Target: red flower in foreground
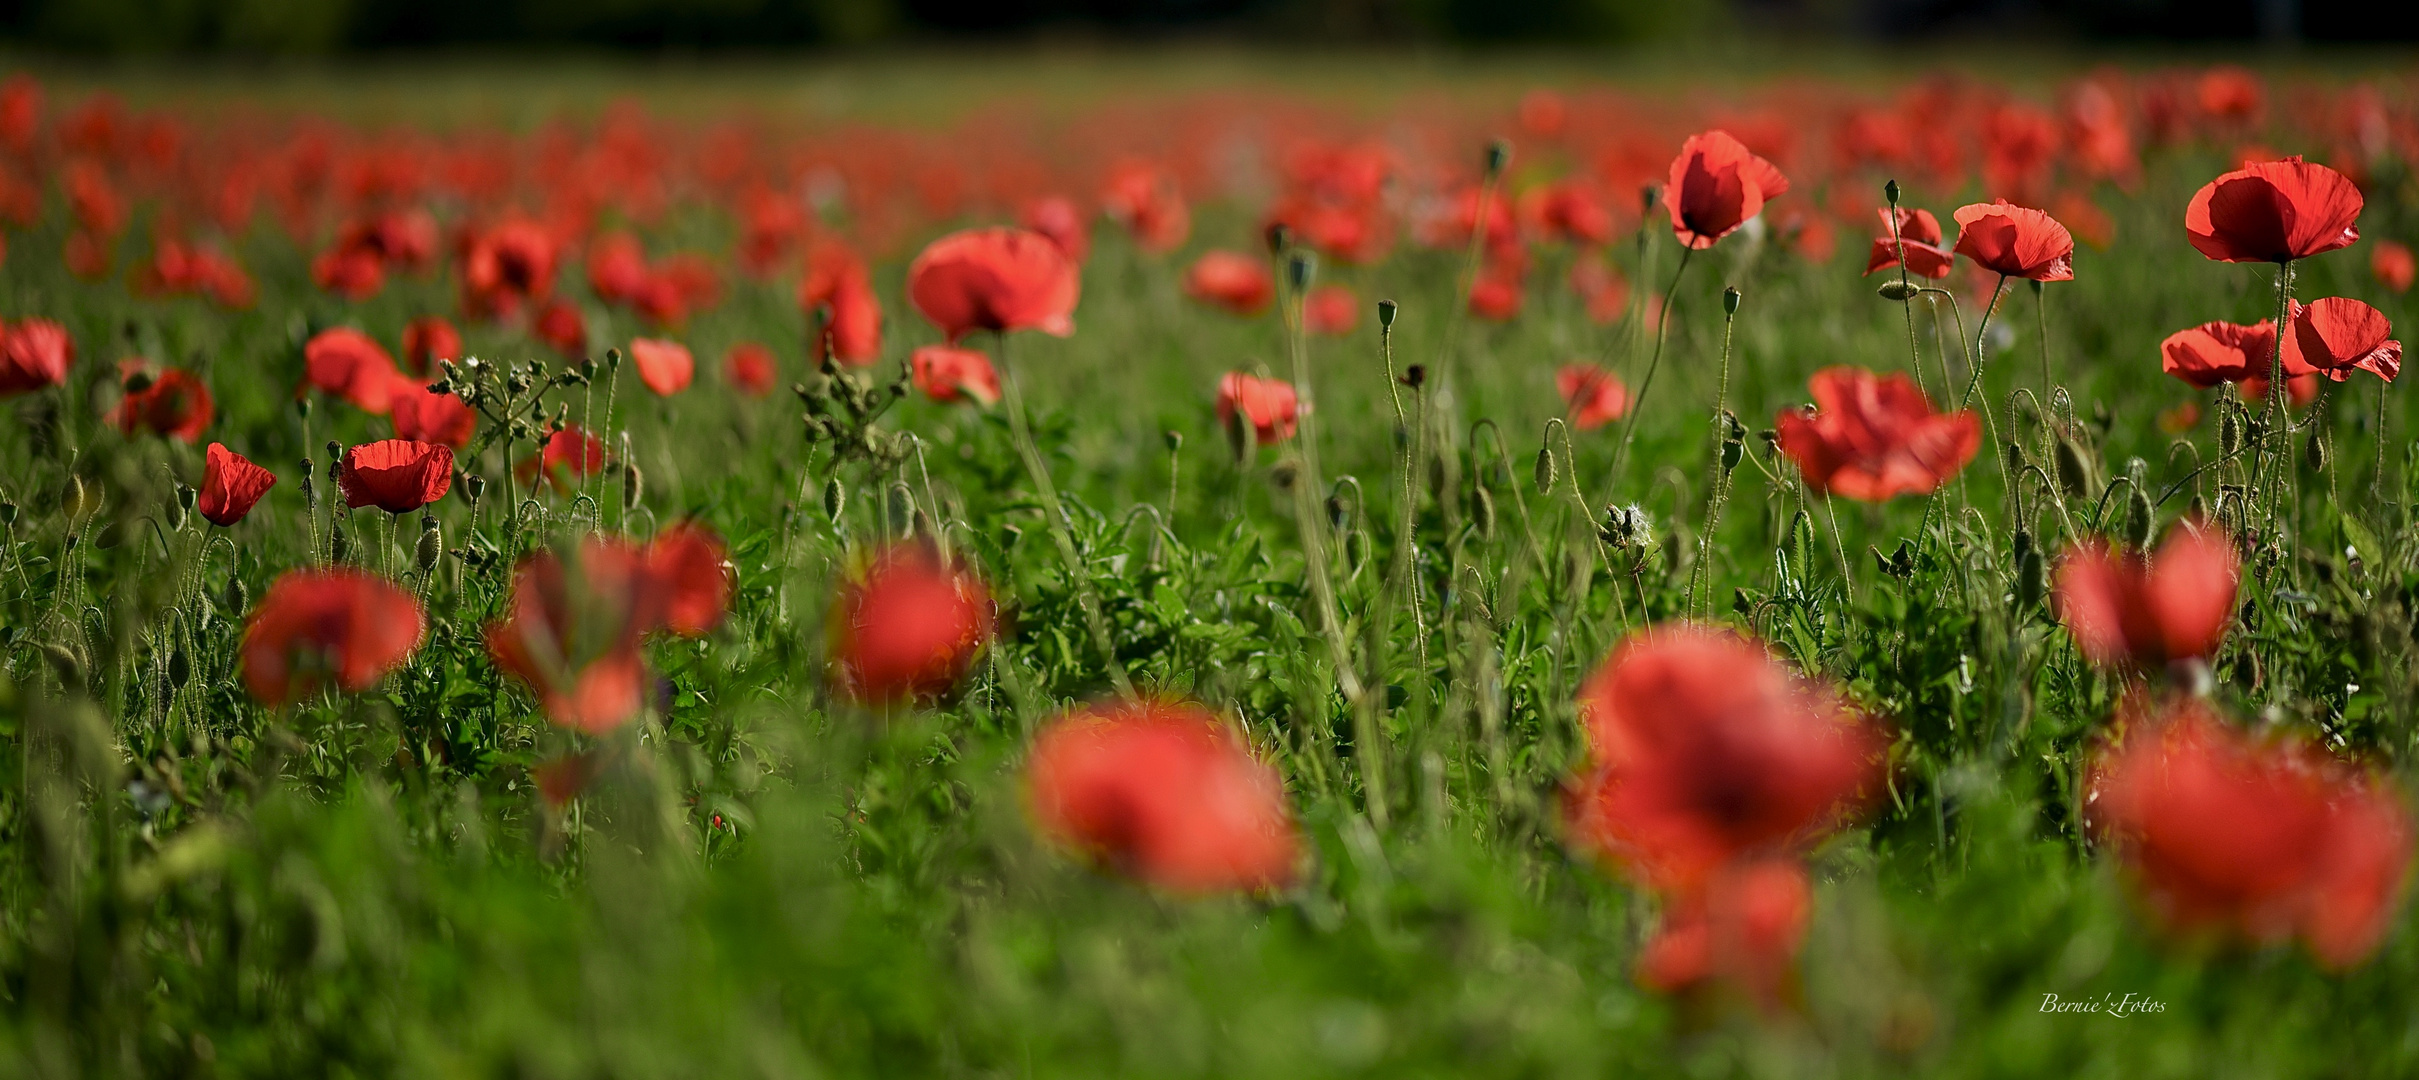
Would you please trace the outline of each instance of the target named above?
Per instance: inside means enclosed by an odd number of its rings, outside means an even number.
[[[553,723],[592,734],[605,734],[631,719],[640,709],[645,675],[640,646],[647,629],[647,608],[653,603],[640,550],[623,540],[592,536],[575,546],[571,563],[550,549],[524,559],[516,572],[506,617],[486,627],[487,647],[498,668],[530,686],[540,698],[541,707]]]
[[[2398,375],[2402,351],[2401,343],[2388,337],[2393,328],[2384,313],[2354,298],[2330,297],[2294,307],[2292,322],[2292,345],[2286,352],[2286,372],[2295,375],[2318,372],[2340,383],[2355,370],[2366,370],[2391,383]]]
[[[628,354],[644,384],[657,395],[668,397],[687,388],[694,378],[695,364],[693,356],[685,345],[676,341],[650,338],[635,338],[630,343]]]
[[[375,506],[390,513],[399,514],[418,509],[444,496],[452,482],[453,450],[448,446],[394,438],[347,448],[338,475],[339,487],[349,507]]]
[[[1883,224],[1883,232],[1872,241],[1866,275],[1900,265],[1899,252],[1903,245],[1906,269],[1913,275],[1936,280],[1944,278],[1950,273],[1953,263],[1953,252],[1942,246],[1943,232],[1936,218],[1930,211],[1900,207],[1895,210],[1896,234],[1892,233],[1893,211],[1886,207],[1879,211]]]
[[[475,434],[477,417],[472,408],[452,393],[433,393],[418,379],[398,375],[392,395],[390,419],[397,439],[442,444],[457,451],[466,447]]]
[[[1183,290],[1189,297],[1241,316],[1256,315],[1265,309],[1275,295],[1274,277],[1262,260],[1237,252],[1221,249],[1207,252],[1200,256],[1187,271],[1183,279]]]
[[[1765,1008],[1778,1008],[1808,927],[1813,897],[1804,867],[1792,859],[1767,859],[1722,868],[1701,886],[1670,897],[1655,936],[1647,943],[1637,961],[1637,981],[1650,990],[1670,994],[1693,990],[1718,980],[1740,987]]]
[[[1025,787],[1035,822],[1046,836],[1150,885],[1173,892],[1195,894],[1280,887],[1293,880],[1300,845],[1277,770],[1254,758],[1243,739],[1206,709],[1188,702],[1157,701],[1094,706],[1063,715],[1037,736],[1026,766]]]
[[[463,358],[463,344],[459,333],[452,323],[440,316],[426,315],[411,320],[404,329],[402,343],[404,365],[415,375],[426,375],[437,360],[459,360]]]
[[[2212,260],[2232,262],[2287,262],[2348,246],[2359,238],[2356,222],[2365,201],[2351,180],[2327,166],[2304,162],[2297,156],[2278,161],[2254,163],[2224,174],[2200,189],[2189,202],[2184,222],[2191,245]]]
[[[1306,331],[1315,334],[1338,336],[1350,333],[1357,325],[1362,308],[1359,298],[1348,285],[1331,284],[1314,287],[1303,299],[1303,318]]]
[[[2071,280],[2074,240],[2066,228],[2046,212],[2001,201],[1961,206],[1953,215],[1961,230],[1953,252],[1967,257],[1983,268],[2005,276],[2046,282]]]
[[[1900,494],[1928,494],[1960,470],[1977,454],[1981,436],[1980,421],[1971,411],[1937,414],[1911,379],[1903,373],[1882,376],[1863,369],[1841,366],[1818,371],[1808,382],[1816,405],[1811,411],[1784,411],[1775,419],[1780,448],[1796,462],[1808,483],[1819,490],[1862,501],[1885,501]]]
[[[1625,383],[1614,373],[1594,365],[1571,364],[1561,368],[1557,374],[1557,387],[1568,409],[1571,423],[1580,430],[1591,430],[1626,415],[1630,403],[1630,395]]]
[[[196,509],[204,518],[221,527],[230,527],[243,519],[277,481],[272,473],[215,441],[206,449],[204,478],[196,499]]]
[[[0,324],[0,396],[22,394],[65,383],[67,369],[74,359],[74,343],[60,324],[44,318],[29,318],[13,324]]]
[[[745,341],[734,344],[726,353],[723,366],[726,380],[746,395],[752,397],[762,397],[773,391],[778,375],[777,361],[771,349],[760,342]]]
[[[306,385],[328,394],[339,396],[372,415],[383,415],[390,411],[398,373],[391,356],[381,344],[361,331],[348,327],[336,327],[318,333],[305,344]]]
[[[2373,277],[2389,291],[2399,294],[2409,291],[2419,276],[2419,259],[2407,245],[2392,240],[2382,240],[2375,243],[2370,262]]]
[[[2206,389],[2226,383],[2264,377],[2269,370],[2276,342],[2274,321],[2270,320],[2251,325],[2214,321],[2173,333],[2161,342],[2162,370],[2188,384]]]
[[[2218,720],[2203,701],[2187,700],[2138,722],[2121,744],[2101,753],[2092,770],[2089,821],[2115,847],[2153,914],[2172,931],[2188,934],[2213,932],[2265,944],[2297,937],[2330,969],[2352,968],[2373,952],[2393,924],[2411,855],[2412,833],[2406,811],[2393,789],[2307,745],[2256,740]]]
[[[918,310],[953,342],[976,330],[1004,331],[1031,328],[1062,337],[1073,333],[1072,312],[1079,298],[1080,283],[1076,267],[1047,237],[1020,229],[994,227],[957,232],[933,241],[911,263],[908,273],[908,295]]]
[[[851,366],[869,366],[879,359],[881,348],[881,307],[864,261],[852,250],[834,242],[818,243],[808,254],[806,274],[801,283],[799,297],[801,309],[811,314],[821,312],[824,317],[810,351],[817,362],[829,356]]]
[[[1569,791],[1567,817],[1575,844],[1618,863],[1652,886],[1689,893],[1729,863],[1792,852],[1837,826],[1870,791],[1879,774],[1884,741],[1873,725],[1828,687],[1802,678],[1752,640],[1712,627],[1683,623],[1649,628],[1624,640],[1581,689],[1581,713],[1594,763]]]
[[[258,601],[248,619],[241,649],[245,683],[255,698],[269,705],[283,705],[331,684],[351,693],[366,689],[407,659],[420,640],[425,616],[410,593],[385,579],[351,568],[293,570],[281,576]]]
[[[1252,426],[1257,445],[1269,445],[1289,439],[1295,434],[1298,422],[1298,401],[1295,388],[1286,381],[1260,378],[1240,372],[1229,372],[1221,378],[1217,389],[1216,410],[1222,426],[1231,426],[1237,413],[1241,413]]]
[[[932,401],[947,403],[970,397],[985,406],[996,404],[1002,391],[997,373],[986,355],[978,351],[941,345],[918,347],[911,355],[910,364],[913,381]]]
[[[830,622],[830,657],[836,681],[851,698],[869,704],[936,695],[955,684],[991,631],[994,606],[984,585],[971,574],[944,564],[936,553],[921,545],[904,545],[884,550],[862,574],[840,587]]]
[[[1670,166],[1668,184],[1663,196],[1670,214],[1675,236],[1689,248],[1705,249],[1761,212],[1764,203],[1787,192],[1789,181],[1773,164],[1754,154],[1726,131],[1714,130],[1688,138]]]
[[[2223,640],[2236,600],[2240,565],[2235,550],[2220,530],[2186,526],[2174,530],[2153,559],[2114,553],[2103,541],[2088,541],[2071,552],[2058,566],[2055,588],[2058,610],[2084,656],[2102,666],[2160,670],[2175,662],[2211,658]]]
[[[721,622],[727,612],[732,588],[731,573],[722,541],[710,529],[684,520],[663,530],[641,550],[651,596],[648,630],[661,629],[680,636],[693,637],[705,635]]]
[[[127,436],[141,430],[196,443],[214,418],[214,402],[208,387],[197,377],[182,368],[153,372],[145,360],[121,361],[121,380],[126,392],[105,418]]]

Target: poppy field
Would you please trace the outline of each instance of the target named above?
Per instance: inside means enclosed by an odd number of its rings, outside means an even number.
[[[0,87],[0,1056],[24,1076],[2408,1076],[2419,1068],[2419,921],[2408,900],[2419,777],[2419,431],[2397,385],[2419,237],[2419,77],[2406,67],[2141,65],[2047,71],[1549,78],[1487,65],[1323,80],[1140,78],[1114,92],[1050,92],[1004,68],[959,101],[626,86],[514,105],[510,89],[423,102],[397,73],[327,95],[16,71]]]

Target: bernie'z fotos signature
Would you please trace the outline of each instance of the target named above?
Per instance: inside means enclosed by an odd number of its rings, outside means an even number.
[[[2139,1015],[2165,1013],[2166,1003],[2135,993],[2107,994],[2096,1000],[2063,1000],[2055,992],[2045,992],[2038,1011],[2042,1013],[2077,1014],[2093,1014],[2123,1019]]]

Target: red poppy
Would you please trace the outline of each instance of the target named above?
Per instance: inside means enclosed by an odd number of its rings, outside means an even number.
[[[358,569],[340,567],[289,571],[277,579],[255,605],[248,618],[241,650],[245,684],[255,698],[272,706],[287,704],[331,684],[349,693],[367,689],[408,659],[421,638],[425,616],[412,594],[389,581]]]
[[[724,372],[727,380],[744,394],[751,397],[763,397],[773,390],[778,376],[777,361],[771,349],[760,342],[744,341],[735,344],[727,351],[724,360]]]
[[[1676,237],[1687,247],[1705,249],[1759,213],[1765,202],[1789,191],[1789,181],[1772,163],[1758,156],[1726,131],[1714,130],[1688,138],[1671,165],[1664,195]]]
[[[869,366],[880,358],[882,310],[865,263],[854,251],[835,243],[818,243],[809,254],[807,274],[801,284],[799,298],[802,310],[825,312],[822,332],[812,344],[812,355],[820,362],[828,350],[831,357],[851,366]]]
[[[607,461],[607,449],[603,440],[575,425],[568,425],[561,429],[548,433],[539,452],[517,464],[514,473],[524,481],[533,481],[541,475],[558,490],[600,472]]]
[[[2218,529],[2186,526],[2175,529],[2154,558],[2114,553],[2103,540],[2088,540],[2066,555],[2057,570],[2055,588],[2058,610],[2084,656],[2101,666],[2161,670],[2174,663],[2211,658],[2222,642],[2236,602],[2240,566],[2233,546]]]
[[[532,330],[538,338],[566,358],[578,357],[585,354],[587,346],[587,330],[585,321],[579,309],[568,301],[557,300],[546,305],[533,320]]]
[[[2264,376],[2271,366],[2275,344],[2274,322],[2270,320],[2251,325],[2214,321],[2173,333],[2161,342],[2163,371],[2196,387],[2207,388]]]
[[[1275,294],[1274,278],[1263,260],[1229,250],[1220,249],[1204,253],[1189,268],[1183,279],[1183,290],[1189,297],[1242,316],[1257,315],[1269,305]]]
[[[1518,315],[1525,299],[1524,286],[1519,276],[1490,267],[1483,267],[1472,282],[1467,299],[1469,312],[1477,318],[1498,322],[1507,321]]]
[[[1604,244],[1612,238],[1615,228],[1613,214],[1593,187],[1581,181],[1565,180],[1535,190],[1521,200],[1522,216],[1533,223],[1538,231],[1576,246],[1589,247]]]
[[[2389,338],[2391,323],[2382,312],[2356,299],[2332,297],[2293,307],[2293,348],[2286,350],[2286,372],[2295,375],[2318,372],[2340,383],[2355,370],[2366,370],[2391,383],[2398,375],[2402,350],[2401,342]]]
[[[1881,502],[1902,494],[1928,494],[1964,467],[1978,451],[1981,435],[1979,418],[1969,410],[1936,414],[1913,380],[1901,372],[1883,376],[1860,368],[1837,366],[1816,373],[1808,383],[1815,402],[1813,409],[1784,411],[1775,419],[1780,448],[1797,463],[1807,483],[1815,489],[1862,501]]]
[[[1804,943],[1812,905],[1811,888],[1803,865],[1792,859],[1765,859],[1722,867],[1702,885],[1670,897],[1655,935],[1644,947],[1637,961],[1637,980],[1647,988],[1667,995],[1694,990],[1718,980],[1740,988],[1767,1010],[1779,1007],[1796,957]]]
[[[1062,337],[1073,333],[1072,312],[1079,298],[1080,282],[1076,267],[1048,238],[1020,229],[994,227],[957,232],[933,241],[910,263],[907,292],[918,310],[954,343],[973,330],[1003,331],[1031,328]]]
[[[2306,744],[2255,739],[2224,724],[2201,699],[2170,701],[2162,714],[2138,718],[2121,743],[2099,754],[2090,778],[2089,822],[2113,844],[2152,913],[2170,930],[2185,934],[2217,933],[2263,944],[2298,937],[2327,968],[2348,969],[2371,955],[2393,925],[2411,856],[2412,830],[2400,798],[2386,781],[2365,775]]]
[[[2201,418],[2201,408],[2196,402],[2186,401],[2159,413],[2156,423],[2161,431],[2171,435],[2181,435],[2196,427]]]
[[[1038,829],[1054,841],[1157,888],[1188,894],[1279,888],[1293,881],[1301,848],[1277,770],[1255,758],[1244,740],[1205,708],[1187,702],[1151,701],[1093,706],[1060,716],[1036,737],[1026,765],[1025,789]]]
[[[1101,197],[1105,214],[1130,232],[1137,247],[1147,254],[1162,255],[1182,246],[1191,231],[1189,209],[1171,177],[1157,167],[1144,162],[1128,161],[1112,169]]]
[[[1229,372],[1222,377],[1217,387],[1216,410],[1222,426],[1232,426],[1237,411],[1241,412],[1254,429],[1256,444],[1267,445],[1290,439],[1295,433],[1298,422],[1298,400],[1295,388],[1283,380],[1261,378],[1241,372]]]
[[[1357,294],[1348,286],[1339,284],[1316,286],[1304,298],[1303,320],[1306,332],[1331,336],[1347,335],[1357,326],[1362,306]]]
[[[979,351],[940,345],[918,347],[911,355],[910,362],[913,381],[931,400],[944,403],[955,402],[962,397],[971,398],[986,406],[996,403],[1001,391],[998,375],[987,356]]]
[[[421,380],[398,375],[392,393],[390,419],[397,439],[440,444],[456,450],[464,449],[476,434],[477,416],[473,409],[454,394],[431,392]]]
[[[1884,738],[1830,687],[1804,679],[1753,641],[1711,626],[1682,623],[1648,628],[1624,640],[1581,689],[1581,714],[1592,762],[1572,787],[1566,809],[1573,839],[1581,847],[1615,861],[1651,885],[1686,893],[1705,884],[1724,864],[1794,852],[1841,823],[1870,792],[1879,776]]]
[[[693,379],[695,365],[693,356],[684,344],[666,339],[637,338],[632,340],[628,352],[644,384],[657,395],[667,397],[686,389]]]
[[[640,647],[654,598],[639,549],[623,540],[591,536],[574,547],[571,566],[553,550],[542,550],[523,560],[516,572],[506,617],[486,627],[487,648],[498,668],[522,681],[538,694],[543,711],[556,724],[592,734],[605,734],[629,720],[640,710],[645,673]]]
[[[2397,241],[2381,240],[2375,244],[2371,258],[2371,270],[2377,281],[2390,291],[2398,294],[2408,292],[2419,275],[2419,258],[2415,258],[2411,248]]]
[[[528,304],[543,302],[551,295],[558,255],[556,243],[543,227],[529,221],[509,221],[473,234],[463,249],[460,276],[465,308],[475,315],[491,317],[509,316]]]
[[[830,622],[830,657],[836,681],[851,698],[864,703],[881,703],[939,694],[957,682],[992,629],[993,604],[984,585],[971,574],[945,564],[935,552],[921,545],[904,545],[881,552],[864,572],[840,587]]]
[[[615,232],[600,237],[592,243],[586,261],[586,271],[592,292],[601,300],[609,304],[626,304],[636,300],[648,285],[650,272],[644,250],[636,238],[627,233]]]
[[[1088,256],[1090,237],[1086,215],[1072,200],[1063,196],[1048,196],[1029,203],[1020,217],[1020,223],[1024,228],[1049,238],[1071,262],[1081,264]]]
[[[358,302],[374,297],[383,289],[385,278],[384,263],[373,253],[356,249],[337,247],[320,254],[311,262],[310,273],[313,283],[322,290]]]
[[[2212,260],[2234,262],[2287,262],[2348,246],[2360,237],[2355,223],[2365,203],[2357,187],[2340,172],[2296,157],[2257,163],[2223,174],[2199,190],[2188,205],[2185,221],[2188,238],[2195,248]]]
[[[147,361],[132,359],[120,362],[124,395],[105,418],[127,436],[142,430],[192,443],[197,442],[214,417],[214,402],[208,387],[192,373],[178,368],[154,372]]]
[[[445,445],[396,438],[348,447],[337,478],[348,507],[375,506],[394,515],[416,510],[443,497],[452,483],[453,450]]]
[[[1631,393],[1616,373],[1592,365],[1570,364],[1562,367],[1557,374],[1557,387],[1569,413],[1571,423],[1581,431],[1592,430],[1627,414]]]
[[[702,636],[720,624],[727,612],[732,590],[732,578],[723,543],[712,531],[691,521],[681,521],[663,530],[642,549],[642,563],[647,579],[644,586],[652,592],[645,621],[649,633],[658,628],[685,637]]]
[[[221,527],[230,527],[245,518],[277,480],[272,473],[215,441],[206,449],[204,478],[196,500],[196,509],[204,518]]]
[[[463,358],[463,344],[459,333],[452,323],[440,316],[425,315],[409,321],[402,333],[403,364],[413,375],[426,375],[437,360],[459,360]]]
[[[336,327],[318,333],[305,344],[306,384],[328,394],[340,396],[366,412],[381,416],[390,411],[398,373],[390,354],[378,341],[352,327]]]
[[[1962,206],[1953,215],[1961,230],[1953,252],[1967,257],[1983,268],[2005,276],[2046,282],[2072,280],[2073,238],[2066,228],[2045,212],[2000,201]]]
[[[2287,376],[2286,383],[2287,404],[2293,408],[2302,408],[2316,400],[2322,376],[2314,373]],[[2238,386],[2238,391],[2243,401],[2255,403],[2264,402],[2268,397],[2269,381],[2262,375],[2255,375],[2242,381]]]
[[[1895,238],[1891,232],[1893,212],[1889,207],[1879,210],[1883,223],[1883,232],[1872,241],[1866,275],[1899,265],[1899,251],[1903,244],[1907,270],[1914,275],[1936,280],[1944,278],[1951,272],[1954,254],[1942,246],[1943,234],[1936,217],[1927,210],[1900,207],[1895,210],[1897,230]]]
[[[1584,256],[1572,262],[1568,275],[1568,282],[1572,290],[1582,299],[1588,318],[1599,325],[1611,324],[1627,310],[1630,293],[1630,283],[1617,269],[1601,258]]]

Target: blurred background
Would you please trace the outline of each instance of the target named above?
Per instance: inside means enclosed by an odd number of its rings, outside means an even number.
[[[1803,39],[1810,35],[1851,42],[1945,41],[2082,43],[2231,42],[2277,46],[2419,40],[2419,3],[2403,0],[1392,0],[218,0],[0,0],[0,40],[24,49],[85,54],[335,55],[404,51],[550,48],[571,51],[741,50],[750,51],[1022,41],[1188,41],[1459,46],[1701,43],[1726,39]]]

